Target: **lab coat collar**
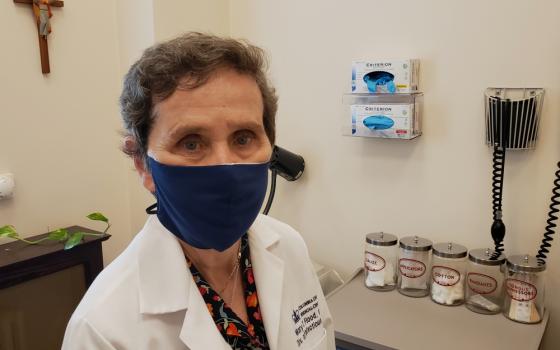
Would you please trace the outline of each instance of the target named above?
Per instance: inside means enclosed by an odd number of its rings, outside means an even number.
[[[155,215],[151,215],[139,235],[141,240],[139,251],[138,267],[139,275],[139,304],[141,314],[164,314],[186,309],[188,304],[190,290],[189,285],[190,272],[187,267],[185,258],[177,238],[163,226]]]
[[[284,272],[284,261],[274,253],[277,246],[280,242],[280,236],[269,227],[265,222],[270,218],[260,215],[249,230],[249,241],[251,252],[251,258],[260,307],[261,312],[270,349],[274,350],[277,349],[280,326]]]
[[[187,309],[179,337],[188,348],[192,350],[199,350],[216,349],[231,350],[231,348],[226,342],[218,330],[214,321],[211,316],[196,284],[194,282],[190,284],[190,290]]]
[[[140,233],[141,237],[139,260],[140,310],[141,314],[163,314],[186,310],[185,316],[179,338],[191,349],[230,349],[219,333],[187,266],[183,253],[177,238],[162,225],[156,215],[151,215]],[[249,241],[251,257],[261,312],[269,344],[272,350],[277,349],[280,326],[284,272],[284,261],[274,253],[281,239],[279,234],[273,231],[267,223],[268,217],[260,214],[249,230]]]
[[[138,234],[142,236],[140,247],[139,258],[140,312],[144,314],[163,314],[186,310],[185,315],[179,337],[188,348],[193,350],[218,349],[230,349],[219,333],[212,318],[187,266],[184,255],[177,238],[162,225],[156,215],[151,215],[143,230]]]

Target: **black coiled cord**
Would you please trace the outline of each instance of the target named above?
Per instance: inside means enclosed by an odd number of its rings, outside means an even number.
[[[506,228],[502,218],[502,199],[504,179],[505,162],[506,150],[509,143],[511,108],[511,101],[508,99],[502,99],[495,96],[492,103],[492,109],[495,113],[494,144],[493,160],[492,185],[493,221],[491,228],[491,235],[495,245],[494,252],[491,257],[491,260],[496,260],[504,250],[503,246],[503,242],[506,232]]]
[[[504,250],[503,245],[503,241],[506,231],[506,227],[502,220],[502,200],[504,176],[505,158],[506,150],[497,144],[495,144],[493,153],[492,192],[493,218],[493,223],[491,227],[491,233],[495,246],[494,252],[491,258],[493,260],[497,259]]]
[[[538,260],[539,264],[544,265],[546,261],[548,250],[551,246],[550,242],[554,240],[552,236],[555,232],[554,230],[557,226],[555,222],[558,220],[558,216],[556,215],[560,210],[558,207],[560,204],[560,161],[557,165],[559,169],[555,174],[556,178],[554,182],[553,193],[551,200],[550,210],[548,214],[547,225],[545,229],[545,233],[540,248],[536,257]]]

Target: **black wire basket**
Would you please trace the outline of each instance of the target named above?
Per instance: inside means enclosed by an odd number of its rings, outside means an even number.
[[[485,93],[486,143],[490,146],[498,145],[511,150],[532,149],[535,147],[538,136],[538,132],[541,112],[544,98],[544,89],[540,88],[488,88]]]

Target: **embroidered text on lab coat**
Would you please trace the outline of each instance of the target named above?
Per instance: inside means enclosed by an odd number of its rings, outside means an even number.
[[[301,346],[311,332],[322,324],[322,320],[320,314],[319,304],[317,294],[315,296],[305,301],[293,310],[292,317],[295,327],[295,331],[298,346]]]

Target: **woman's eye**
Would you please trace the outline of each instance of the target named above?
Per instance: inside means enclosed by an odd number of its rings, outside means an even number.
[[[200,140],[192,139],[187,139],[182,142],[182,145],[185,150],[189,152],[194,152],[199,151],[202,146]]]
[[[251,143],[251,142],[254,138],[254,137],[251,133],[247,132],[243,133],[241,133],[236,136],[235,140],[237,144],[241,146],[245,146]]]
[[[198,145],[198,143],[194,142],[188,142],[186,143],[185,144],[185,148],[190,151],[195,151],[197,149]]]

